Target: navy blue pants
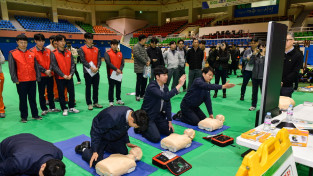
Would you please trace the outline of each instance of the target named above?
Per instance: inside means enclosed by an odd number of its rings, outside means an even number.
[[[221,78],[222,82],[223,86],[226,82],[227,72],[227,70],[220,70],[216,69],[215,72],[216,72],[215,75],[215,84],[219,84]],[[223,93],[225,94],[226,93],[226,89],[223,89]],[[215,94],[219,93],[218,92],[218,90],[215,90]]]
[[[28,113],[27,98],[28,100],[30,105],[32,117],[37,117],[38,115],[38,111],[36,101],[36,81],[29,81],[25,82],[19,82],[19,84],[16,84],[19,97],[19,109],[21,114],[21,118],[23,119],[27,119]]]
[[[262,93],[262,87],[263,79],[252,79],[253,88],[252,89],[252,106],[255,107],[256,107],[258,98],[258,91],[259,87]]]
[[[91,97],[91,86],[93,86],[93,104],[97,104],[98,102],[98,94],[99,86],[100,74],[98,73],[91,77],[89,73],[84,73],[85,82],[86,86],[85,93],[86,99],[86,103],[87,105],[91,105],[92,104]]]
[[[74,108],[75,98],[75,94],[74,87],[73,78],[69,80],[63,79],[56,79],[57,86],[59,94],[59,98],[60,104],[62,111],[64,111],[64,109],[68,109],[68,107],[66,105],[64,91],[66,87],[69,95],[69,102],[68,104],[69,108]]]
[[[248,84],[250,79],[252,79],[252,71],[250,71],[244,70],[243,73],[243,83],[241,87],[241,95],[243,95],[244,97],[246,90],[247,84]]]
[[[39,82],[38,83],[39,99],[41,110],[44,111],[48,110],[48,109],[46,105],[45,92],[45,88],[47,88],[47,93],[49,104],[49,108],[51,109],[55,109],[54,96],[53,88],[54,86],[54,82],[53,77],[41,77],[41,81]]]
[[[203,112],[199,107],[189,107],[186,103],[182,102],[180,106],[182,114],[182,118],[181,121],[188,124],[195,126],[197,126],[200,121],[206,118],[206,116]]]

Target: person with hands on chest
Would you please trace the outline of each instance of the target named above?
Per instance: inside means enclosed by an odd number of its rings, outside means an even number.
[[[166,85],[168,77],[168,70],[163,66],[157,66],[154,70],[156,80],[152,81],[148,86],[146,90],[146,94],[141,108],[146,111],[149,117],[149,124],[148,129],[144,132],[135,129],[135,133],[141,133],[143,137],[152,142],[159,142],[161,138],[160,133],[167,136],[174,132],[174,128],[172,124],[171,104],[170,99],[176,95],[177,95],[179,90],[183,85],[186,79],[186,74],[180,77],[178,85],[170,91],[169,90],[167,85]]]
[[[58,89],[60,105],[63,112],[63,116],[67,116],[69,111],[70,112],[75,113],[79,113],[79,110],[78,110],[74,108],[75,98],[75,94],[74,85],[72,77],[75,71],[75,67],[74,60],[72,56],[70,51],[65,48],[66,41],[66,37],[63,35],[57,35],[56,37],[57,45],[57,49],[54,50],[51,54],[51,60],[53,71],[55,72],[56,76],[56,81]],[[69,100],[68,107],[66,106],[65,97],[63,93],[65,89],[66,87],[69,94]]]

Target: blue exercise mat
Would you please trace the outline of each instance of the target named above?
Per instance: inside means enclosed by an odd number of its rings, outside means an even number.
[[[156,143],[154,143],[150,141],[145,138],[140,134],[136,134],[134,131],[134,128],[130,128],[128,131],[128,135],[141,141],[145,143],[161,150],[166,150],[162,148],[160,142]],[[201,146],[202,144],[198,142],[193,141],[190,147],[183,149],[180,150],[174,153],[177,154],[179,156],[181,156]],[[161,139],[162,139],[167,136],[161,135]]]
[[[198,131],[212,135],[218,134],[231,127],[227,126],[223,125],[224,126],[220,129],[215,130],[210,132],[211,131],[208,131],[198,128],[198,126],[193,126],[180,121],[174,120],[172,120],[173,125],[174,124],[188,128],[194,129],[194,130]],[[172,113],[172,116],[176,114],[174,113]]]
[[[76,154],[74,150],[76,146],[80,144],[84,141],[88,141],[92,140],[87,136],[85,135],[81,135],[67,140],[55,143],[53,144],[62,150],[64,156],[87,171],[94,175],[98,175],[95,169],[89,167],[89,163],[83,160],[81,155],[77,154]],[[137,165],[136,168],[133,172],[125,175],[130,176],[136,176],[140,175],[141,176],[145,176],[149,175],[157,170],[158,169],[154,167],[141,161],[136,162]],[[108,157],[111,154],[105,153],[104,158]]]

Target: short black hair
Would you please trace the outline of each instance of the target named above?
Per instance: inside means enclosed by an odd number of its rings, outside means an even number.
[[[150,44],[151,43],[157,44],[158,43],[158,39],[154,37],[150,40]]]
[[[177,44],[180,44],[178,43],[183,42],[184,45],[184,40],[180,39],[181,40],[178,40]]]
[[[93,39],[93,34],[92,34],[88,32],[84,34],[84,38],[87,39]]]
[[[66,171],[65,172],[65,167],[66,167],[64,163],[60,160],[56,159],[51,159],[46,162],[46,166],[43,172],[43,175],[46,176],[64,176]]]
[[[28,39],[24,34],[20,34],[16,36],[16,41],[23,40],[24,41],[28,41]]]
[[[38,33],[34,35],[34,40],[39,41],[45,41],[45,36],[43,34],[39,33]]]
[[[55,40],[55,35],[51,35],[49,38],[49,40]]]
[[[177,43],[173,40],[171,41],[170,41],[169,45],[175,44]]]
[[[208,67],[206,67],[202,69],[202,73],[207,74],[210,70],[214,75],[214,69],[210,66]]]
[[[195,38],[193,38],[193,43],[196,39],[199,43],[199,39]]]
[[[138,36],[138,38],[139,42],[144,39],[147,38],[145,35],[142,34]]]
[[[112,39],[114,40],[111,40],[110,45],[116,45],[114,44],[118,45],[119,43],[116,39]]]
[[[198,43],[203,44],[205,45],[206,43],[206,41],[204,40],[202,40]]]
[[[134,123],[138,125],[138,127],[139,131],[143,132],[147,130],[148,129],[149,119],[149,118],[146,112],[145,111],[140,109],[141,110],[134,111],[132,114],[133,119],[134,117]]]
[[[66,37],[63,35],[60,34],[56,36],[55,39],[57,41],[62,41],[63,39],[66,40]]]
[[[253,37],[251,41],[252,43],[252,41],[257,42],[260,40],[256,37]]]
[[[164,66],[162,65],[158,65],[160,66],[155,67],[153,71],[155,78],[155,80],[157,75],[160,76],[162,74],[167,74],[168,73],[168,69]]]
[[[67,45],[71,45],[73,44],[69,41],[67,41],[66,43]]]

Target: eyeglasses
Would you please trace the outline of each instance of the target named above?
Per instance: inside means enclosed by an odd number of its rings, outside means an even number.
[[[290,41],[295,39],[286,39],[286,41]]]

